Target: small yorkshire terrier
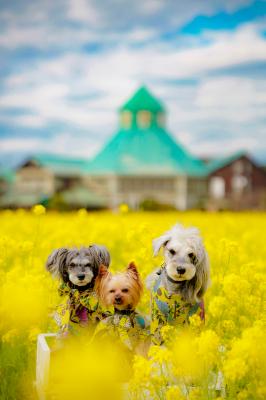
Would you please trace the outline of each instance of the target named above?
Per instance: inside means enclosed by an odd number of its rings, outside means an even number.
[[[143,285],[139,273],[133,261],[128,266],[125,272],[120,273],[113,275],[107,270],[106,266],[102,265],[99,270],[99,274],[96,281],[96,291],[103,306],[108,308],[112,308],[112,315],[107,317],[101,321],[96,330],[96,337],[101,337],[110,334],[117,338],[126,348],[133,352],[143,352],[144,346],[144,342],[147,341],[148,333],[145,319],[136,311],[136,307],[140,300],[143,289]]]
[[[188,324],[190,316],[197,314],[203,322],[205,317],[204,308],[203,297],[208,287],[209,281],[209,265],[208,256],[197,228],[185,228],[181,225],[177,224],[171,229],[153,241],[154,256],[158,254],[161,248],[163,248],[164,258],[164,262],[162,266],[151,274],[147,280],[147,286],[151,290],[152,306],[151,314],[152,318],[151,327],[152,339],[154,343],[159,344],[163,343],[160,331],[162,326],[169,324],[173,325]]]
[[[69,248],[60,248],[52,252],[49,256],[46,263],[46,268],[52,275],[60,280],[59,294],[63,301],[58,306],[54,314],[54,318],[59,328],[59,334],[62,335],[70,332],[75,332],[78,326],[88,326],[92,327],[103,317],[101,308],[95,290],[95,284],[98,274],[100,265],[103,263],[108,267],[110,263],[110,255],[105,246],[93,245],[86,247],[67,249]]]

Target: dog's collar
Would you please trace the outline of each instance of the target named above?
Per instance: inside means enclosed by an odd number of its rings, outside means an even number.
[[[172,283],[177,285],[177,284],[181,285],[185,282],[183,281],[177,281],[173,280],[167,273],[166,268],[166,266],[164,262],[161,266],[160,270],[158,271],[157,272],[158,275],[161,275],[163,271],[168,281]]]
[[[134,313],[135,310],[134,309],[130,309],[120,310],[116,308],[114,308],[114,310],[115,314],[126,315],[132,315],[130,314]]]
[[[85,285],[86,286],[80,286],[72,284],[74,283],[69,282],[69,287],[72,289],[78,290],[79,292],[83,292],[88,290],[88,291],[92,290],[94,286],[94,282],[91,282]]]
[[[181,285],[184,281],[177,281],[173,280],[166,272],[166,276],[167,280],[171,282],[172,283]]]
[[[181,285],[185,282],[183,281],[176,281],[171,278],[167,273],[165,266],[165,264],[163,264],[161,268],[161,271],[159,275],[160,275],[163,270],[167,280],[172,283],[176,285]]]

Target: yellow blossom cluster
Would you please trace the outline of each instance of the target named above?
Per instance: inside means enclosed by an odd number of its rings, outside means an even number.
[[[118,213],[105,212],[93,213],[83,210],[71,213],[46,212],[43,206],[37,205],[30,211],[1,211],[0,216],[1,225],[0,236],[0,399],[37,399],[33,383],[36,358],[36,337],[41,332],[49,332],[51,325],[51,314],[58,301],[57,292],[58,281],[52,279],[43,266],[48,256],[55,248],[95,244],[105,244],[111,254],[111,270],[116,271],[124,269],[134,259],[144,281],[150,272],[163,262],[162,256],[153,258],[151,241],[176,223],[199,228],[210,258],[211,272],[211,285],[205,296],[206,323],[203,329],[197,316],[192,317],[190,326],[185,329],[167,326],[162,329],[165,346],[151,346],[147,359],[136,354],[131,370],[124,377],[120,367],[127,357],[116,358],[120,350],[111,351],[101,346],[93,349],[79,339],[69,353],[59,352],[54,361],[54,381],[61,384],[50,384],[51,398],[61,399],[90,395],[94,398],[117,398],[166,400],[179,399],[193,400],[218,399],[264,399],[266,395],[265,378],[266,374],[265,321],[265,266],[266,254],[265,213],[239,213],[173,212],[157,213],[131,212],[126,205],[122,205]],[[149,292],[145,290],[138,310],[149,317],[150,297]]]

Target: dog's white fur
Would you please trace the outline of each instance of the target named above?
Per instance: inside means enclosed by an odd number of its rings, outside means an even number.
[[[197,228],[186,228],[179,224],[177,224],[171,229],[159,237],[153,240],[153,247],[155,257],[159,252],[161,248],[163,248],[165,263],[166,274],[174,281],[178,283],[184,282],[180,286],[182,295],[186,301],[194,302],[201,300],[209,284],[209,265],[208,256]],[[147,284],[150,289],[155,279],[158,279],[158,270],[157,269],[148,279]]]

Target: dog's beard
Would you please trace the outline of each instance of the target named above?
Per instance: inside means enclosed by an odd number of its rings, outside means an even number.
[[[83,280],[80,280],[76,274],[70,273],[69,274],[69,279],[74,285],[79,286],[85,286],[93,281],[94,275],[92,271],[87,271],[89,272],[84,273],[85,277]]]
[[[192,264],[187,263],[187,264],[182,265],[178,264],[178,265],[173,262],[170,262],[166,264],[166,271],[168,276],[173,280],[179,282],[192,280],[191,279],[195,276],[196,272],[196,267]],[[177,267],[184,268],[185,270],[186,271],[182,274],[178,273],[177,268]]]

